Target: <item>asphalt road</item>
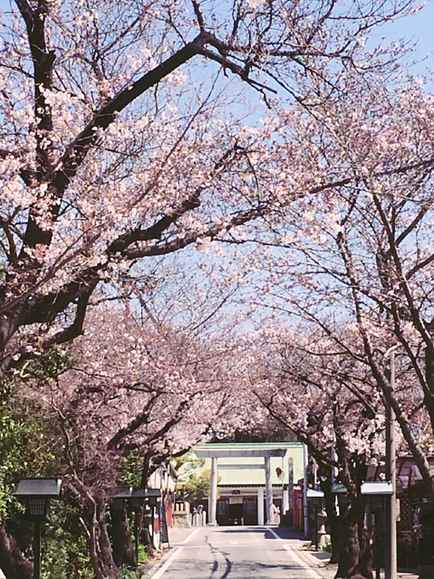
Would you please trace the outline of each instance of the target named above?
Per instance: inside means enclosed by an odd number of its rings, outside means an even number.
[[[296,550],[295,541],[278,537],[273,529],[262,527],[205,527],[193,531],[185,541],[174,546],[166,560],[151,575],[152,579],[318,579],[322,577],[317,570],[309,568]]]

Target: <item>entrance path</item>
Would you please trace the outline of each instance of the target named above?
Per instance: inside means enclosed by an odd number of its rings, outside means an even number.
[[[195,529],[181,542],[172,541],[172,549],[162,563],[147,576],[153,579],[246,579],[250,578],[259,579],[327,579],[312,557],[299,551],[303,541],[293,536],[278,536],[277,529],[265,527],[232,527],[208,527]]]

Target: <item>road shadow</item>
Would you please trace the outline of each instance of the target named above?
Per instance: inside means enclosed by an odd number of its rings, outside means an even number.
[[[279,527],[272,527],[272,531],[281,539],[305,540],[302,532],[298,530],[293,528]],[[268,529],[266,529],[267,534],[266,538],[275,539],[275,537],[272,532]]]
[[[231,579],[231,576],[238,579],[241,577],[245,578],[268,579],[272,576],[275,577],[275,571],[282,573],[282,577],[294,577],[296,573],[300,571],[300,566],[295,563],[289,563],[285,564],[279,563],[262,563],[257,561],[250,563],[240,564],[239,562],[233,567],[231,561],[226,561],[225,569],[213,568],[208,578],[209,579]],[[196,576],[194,571],[192,568],[190,571],[192,579]]]
[[[236,527],[236,526],[230,529],[224,528],[221,529],[221,530],[217,528],[218,532],[225,533],[233,534],[246,533],[252,534],[253,533],[265,533],[263,532],[267,530],[265,528],[255,527],[250,528]]]
[[[235,526],[230,528],[215,528],[219,533],[230,534],[250,534],[255,533],[263,535],[265,539],[276,540],[276,534],[279,539],[285,539],[289,540],[291,539],[303,541],[304,539],[303,534],[299,531],[297,529],[280,527],[272,527],[272,532],[269,528],[257,526],[251,527],[239,527]]]

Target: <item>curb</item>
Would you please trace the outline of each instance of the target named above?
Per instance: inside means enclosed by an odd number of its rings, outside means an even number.
[[[304,560],[309,567],[313,568],[325,578],[323,579],[329,579],[334,578],[336,571],[333,565],[331,566],[328,564],[331,558],[320,561],[313,555],[307,550],[303,549],[297,549],[297,553],[299,554],[300,558]]]
[[[334,578],[336,571],[337,565],[333,564],[329,565],[330,558],[323,561],[318,561],[318,559],[307,550],[301,549],[297,549],[299,556],[310,566],[315,568],[319,573],[323,575],[325,579]],[[419,575],[418,573],[402,571],[398,571],[398,579],[418,579]]]

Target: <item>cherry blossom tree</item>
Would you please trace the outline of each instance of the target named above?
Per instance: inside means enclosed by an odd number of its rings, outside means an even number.
[[[123,456],[136,450],[156,460],[194,444],[231,400],[222,384],[231,375],[213,362],[214,350],[167,326],[161,334],[150,326],[143,337],[132,320],[121,318],[109,328],[97,316],[85,325],[90,304],[117,296],[119,291],[136,296],[144,309],[152,278],[148,273],[156,259],[193,246],[203,248],[216,238],[234,242],[247,223],[281,224],[283,214],[294,202],[294,212],[305,217],[305,237],[317,231],[308,215],[320,193],[325,215],[335,207],[332,191],[358,186],[367,175],[376,177],[429,167],[432,156],[428,141],[419,149],[411,139],[405,140],[399,164],[391,140],[372,139],[366,152],[364,127],[357,125],[368,105],[352,119],[348,112],[359,99],[363,79],[397,54],[379,49],[369,52],[362,46],[371,29],[412,8],[411,1],[364,0],[357,3],[268,1],[192,2],[69,0],[16,0],[1,21],[0,163],[3,196],[0,211],[1,242],[0,343],[3,373],[15,366],[17,380],[28,376],[40,352],[78,340],[68,355],[76,364],[42,386],[25,387],[26,396],[51,415],[65,446],[65,472],[69,477],[69,488],[83,508],[83,519],[97,576],[116,576],[104,521],[105,484],[118,475]],[[247,89],[274,110],[265,122],[245,120],[245,109],[252,105],[238,95]],[[402,127],[402,118],[423,121],[410,106],[416,96],[427,112],[430,105],[415,90],[391,118],[390,125]],[[350,129],[356,128],[351,157],[347,157]],[[287,109],[277,103],[283,90],[291,102]],[[353,95],[343,115],[341,95]],[[342,79],[351,68],[353,83],[344,86]],[[213,426],[222,432],[230,426],[224,420]],[[430,115],[421,134],[429,134]],[[339,139],[331,139],[339,126]],[[252,265],[262,258],[259,251]]]
[[[81,334],[88,304],[95,288],[108,281],[115,282],[145,258],[164,255],[187,247],[206,237],[211,239],[265,213],[272,194],[283,187],[274,170],[249,154],[271,134],[268,129],[252,131],[237,112],[236,89],[228,94],[221,73],[232,77],[262,98],[280,89],[305,106],[316,105],[317,96],[307,80],[321,78],[331,86],[344,68],[351,67],[361,73],[391,57],[380,49],[367,58],[363,43],[372,28],[412,9],[412,1],[365,0],[343,6],[334,0],[319,3],[276,0],[268,2],[192,2],[68,0],[16,0],[2,16],[0,38],[1,61],[1,125],[0,158],[2,186],[1,227],[2,274],[0,335],[3,369],[21,364],[37,350],[70,341]],[[305,180],[291,168],[295,192],[305,188]],[[18,331],[20,348],[8,347]],[[292,199],[286,180],[286,203]]]
[[[130,456],[138,456],[142,465],[141,479],[144,486],[153,470],[163,461],[184,452],[205,437],[211,429],[224,431],[229,428],[231,409],[236,404],[233,398],[237,377],[228,360],[228,347],[211,346],[166,328],[139,324],[131,314],[101,308],[89,317],[85,336],[78,338],[66,354],[65,370],[54,379],[43,384],[35,384],[29,365],[29,384],[22,394],[49,419],[53,429],[53,451],[63,464],[63,475],[67,498],[79,507],[95,576],[101,578],[118,577],[119,572],[113,560],[107,524],[106,509],[111,487],[122,482],[123,465]]]
[[[345,329],[341,329],[341,346],[323,330],[310,331],[301,325],[297,331],[271,328],[255,338],[250,346],[251,361],[249,359],[251,387],[250,395],[274,418],[306,444],[317,465],[320,484],[324,494],[329,527],[331,532],[334,556],[338,564],[336,577],[349,577],[358,573],[369,578],[373,578],[372,528],[365,528],[366,500],[361,494],[361,485],[367,478],[369,465],[383,462],[385,439],[384,432],[385,408],[369,366],[363,362],[363,344],[359,336],[351,332],[345,336]],[[345,501],[341,502],[338,514],[332,488],[335,482],[341,482],[347,490]],[[397,395],[400,403],[406,404],[408,386]],[[359,360],[349,352],[348,343],[360,352]]]
[[[249,255],[252,270],[261,262],[262,270],[268,268],[268,273],[253,280],[264,292],[255,290],[254,304],[267,306],[277,316],[292,320],[299,319],[330,336],[339,348],[367,366],[385,403],[393,409],[405,440],[423,475],[427,492],[431,492],[431,476],[427,456],[432,446],[432,287],[432,215],[433,105],[432,96],[412,80],[392,89],[374,81],[368,92],[364,86],[357,86],[351,74],[344,82],[348,87],[333,102],[329,100],[316,110],[316,121],[300,116],[299,136],[306,139],[305,158],[309,175],[318,174],[318,166],[328,167],[341,181],[341,186],[314,196],[306,196],[276,214],[267,231],[254,237],[247,232],[233,243],[254,242],[261,247],[255,256]],[[411,368],[407,405],[392,392],[386,352],[398,343],[398,391],[402,380],[409,380],[408,366]],[[350,327],[362,340],[355,350],[348,337]],[[353,182],[344,177],[353,173]],[[286,130],[282,126],[282,140]],[[343,325],[348,329],[342,334]]]

